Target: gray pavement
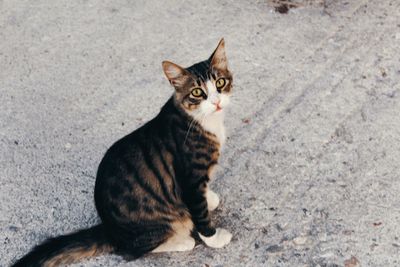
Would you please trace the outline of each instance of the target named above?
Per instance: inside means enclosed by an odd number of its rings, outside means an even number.
[[[106,255],[74,265],[81,266],[400,266],[400,52],[400,2],[396,0],[327,1],[326,9],[317,6],[295,9],[284,15],[273,12],[266,1],[91,1],[24,1],[0,0],[0,266],[6,266],[46,238],[90,226],[98,222],[93,200],[94,176],[101,157],[112,143],[153,117],[172,92],[162,73],[160,61],[168,59],[185,66],[207,58],[221,37],[225,37],[228,56],[235,80],[234,99],[226,120],[229,139],[224,148],[219,174],[212,186],[223,202],[213,216],[217,225],[229,229],[234,236],[230,245],[220,250],[199,246],[190,252],[151,255],[129,263],[114,255]]]

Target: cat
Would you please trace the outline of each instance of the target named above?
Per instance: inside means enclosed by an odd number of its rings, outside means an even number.
[[[36,247],[24,257],[15,263],[13,267],[26,266],[45,266],[49,267],[76,262],[81,259],[105,253],[115,253],[132,260],[150,252],[189,251],[195,247],[195,238],[214,248],[221,248],[231,241],[232,234],[221,228],[215,228],[210,219],[210,211],[216,209],[220,201],[218,195],[209,189],[208,184],[219,158],[221,147],[225,141],[224,114],[232,93],[232,74],[228,69],[224,39],[221,40],[209,59],[185,68],[168,61],[162,62],[163,71],[175,91],[156,117],[138,129],[113,144],[105,154],[98,168],[95,187],[95,202],[97,211],[101,219],[101,224],[71,234],[53,238]]]

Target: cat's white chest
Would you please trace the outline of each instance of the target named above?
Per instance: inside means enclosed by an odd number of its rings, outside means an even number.
[[[221,147],[225,142],[226,136],[225,132],[224,121],[224,116],[223,112],[217,112],[207,117],[207,119],[202,122],[201,123],[202,127],[206,130],[216,135],[217,138],[220,143]]]

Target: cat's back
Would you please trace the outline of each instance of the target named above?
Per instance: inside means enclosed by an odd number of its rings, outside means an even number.
[[[118,140],[107,150],[100,163],[97,173],[97,180],[96,185],[103,180],[110,177],[131,175],[136,169],[140,169],[145,163],[153,158],[160,156],[159,154],[166,150],[166,146],[171,150],[176,148],[173,143],[173,132],[180,119],[179,114],[174,108],[172,98],[167,101],[167,103],[161,109],[158,115],[132,132]]]

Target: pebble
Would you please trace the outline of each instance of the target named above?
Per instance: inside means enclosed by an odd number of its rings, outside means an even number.
[[[298,236],[300,237],[297,237],[293,239],[293,243],[296,245],[304,245],[307,241],[307,237],[303,236]]]

